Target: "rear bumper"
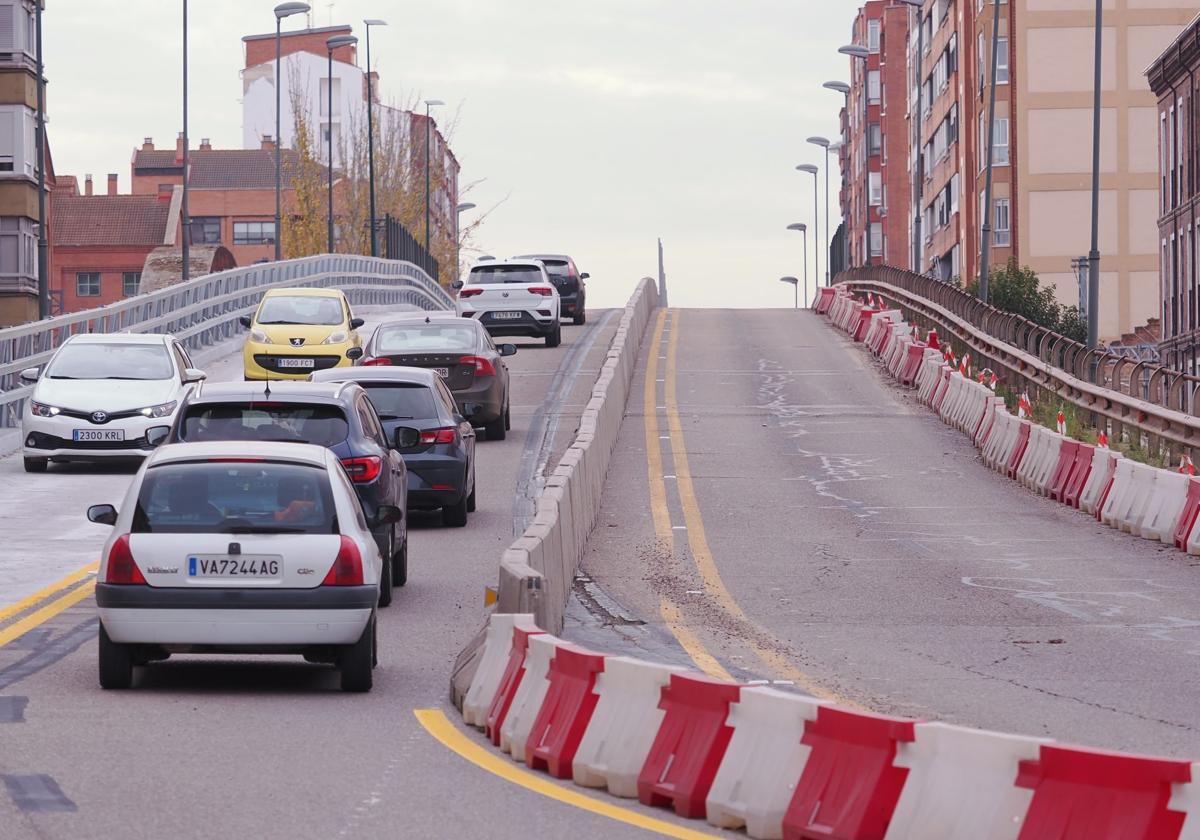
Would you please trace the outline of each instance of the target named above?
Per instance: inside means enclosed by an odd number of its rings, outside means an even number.
[[[471,415],[463,414],[475,425],[482,425],[499,417],[503,411],[503,397],[501,384],[498,376],[488,376],[481,381],[477,378],[475,384],[461,390],[452,390],[456,405],[461,413],[467,403],[474,403],[482,406],[481,410]]]
[[[412,509],[434,509],[459,503],[466,491],[467,466],[465,460],[458,460],[447,457],[438,457],[406,462],[409,476],[408,499],[408,507]],[[435,486],[453,487],[453,490],[434,489]]]
[[[573,315],[584,310],[585,301],[576,293],[572,293],[564,295],[560,294],[560,308],[562,316]]]
[[[544,337],[554,332],[558,327],[558,319],[552,315],[548,316],[537,315],[530,311],[523,311],[520,319],[493,319],[490,312],[484,311],[476,316],[481,325],[493,336],[521,336]],[[553,311],[552,307],[547,306],[547,311]]]

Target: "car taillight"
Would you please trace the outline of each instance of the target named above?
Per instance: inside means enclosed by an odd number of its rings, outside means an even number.
[[[375,480],[380,474],[382,470],[382,458],[375,456],[342,459],[341,463],[349,476],[355,483],[365,483]]]
[[[362,560],[361,555],[355,542],[351,538],[342,535],[338,553],[331,568],[322,582],[322,586],[348,586],[364,584]]]
[[[488,376],[495,375],[496,371],[491,361],[487,358],[476,356],[465,356],[460,358],[458,364],[463,365],[473,365],[475,375]]]
[[[527,289],[530,293],[546,297],[551,296],[555,293],[552,287],[544,287],[534,286]]]
[[[422,431],[420,435],[420,444],[424,445],[443,444],[451,444],[455,442],[456,438],[456,429],[452,427]]]
[[[480,288],[462,288],[459,293],[459,298],[467,298],[483,294],[484,290]]]
[[[367,358],[362,363],[363,366],[388,366],[392,365],[391,359],[386,357],[379,358]]]
[[[125,534],[115,540],[110,550],[105,583],[112,584],[146,585],[146,580],[135,562],[131,551],[129,534]]]

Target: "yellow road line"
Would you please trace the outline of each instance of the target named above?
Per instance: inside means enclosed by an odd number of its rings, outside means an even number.
[[[25,611],[59,591],[68,587],[92,573],[98,571],[99,563],[95,562],[84,567],[18,602],[0,610],[0,623],[13,616]]]
[[[668,310],[660,308],[649,348],[644,387],[645,440],[647,457],[650,503],[656,536],[662,548],[669,552],[673,547],[673,536],[667,502],[656,408],[657,402],[656,384],[658,368],[658,356]]]
[[[68,592],[64,595],[42,607],[24,618],[12,624],[0,631],[0,648],[88,597],[92,595],[95,589],[95,581],[89,581],[81,586]]]
[[[686,623],[677,605],[664,596],[660,602],[660,611],[667,627],[688,655],[705,674],[718,679],[737,682],[732,676],[707,649],[696,635]]]
[[[414,711],[414,715],[427,732],[443,745],[474,765],[519,786],[562,803],[629,825],[669,837],[695,840],[717,836],[670,823],[581,793],[553,782],[548,778],[523,769],[514,762],[482,747],[463,735],[439,709],[419,709]]]
[[[731,617],[753,628],[759,629],[745,614],[724,584],[708,542],[699,505],[695,494],[679,415],[675,374],[680,317],[681,313],[676,310],[669,337],[665,370],[665,398],[668,432],[671,443],[677,489],[684,518],[689,548],[708,595]],[[813,695],[846,706],[856,707],[860,705],[820,685],[811,677],[797,668],[781,653],[748,637],[745,641],[769,670],[795,683]]]

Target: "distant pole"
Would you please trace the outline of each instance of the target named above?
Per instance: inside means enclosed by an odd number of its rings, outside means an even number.
[[[327,51],[328,62],[327,91],[328,160],[327,217],[327,233],[328,253],[334,253],[335,247],[333,185],[333,135],[332,131],[333,101],[333,78],[332,74],[333,66],[333,46],[328,46]]]
[[[378,254],[377,235],[376,196],[374,157],[373,104],[370,41],[370,28],[374,25],[386,25],[384,21],[377,19],[368,19],[364,21],[366,29],[366,65],[368,136],[368,169],[369,191],[370,240],[371,254],[374,258]]]
[[[181,250],[182,265],[181,272],[181,281],[186,283],[190,278],[189,250],[190,222],[188,205],[189,187],[189,150],[188,127],[188,0],[183,0],[183,46],[182,51],[183,71],[182,75],[183,83],[182,191],[181,213],[182,217]]]
[[[35,6],[37,97],[36,161],[37,165],[39,227],[37,258],[39,318],[47,318],[50,314],[46,196],[45,161],[45,106],[44,101],[45,85],[43,55],[42,1],[38,0]]]
[[[985,304],[988,300],[988,284],[989,280],[993,203],[994,141],[999,38],[1000,2],[993,2],[993,29],[991,41],[991,51],[990,84],[988,118],[986,177],[985,184],[984,215],[982,225],[981,252],[978,297]]]
[[[430,105],[426,102],[426,138],[425,161],[425,249],[428,255],[430,248],[430,197],[431,145],[431,128]]]
[[[830,150],[826,146],[825,187],[825,236],[831,246],[824,251],[826,270],[825,275],[826,283],[826,287],[831,286],[831,257],[832,235],[830,229],[829,190]]]
[[[807,244],[807,231],[802,231],[803,239],[803,257],[804,269],[803,273],[804,281],[806,307],[808,306],[809,296],[809,278],[808,267]],[[815,230],[814,235],[815,238]]]
[[[1100,167],[1100,141],[1102,42],[1102,20],[1103,0],[1096,0],[1095,24],[1092,167],[1091,224],[1091,246],[1088,257],[1087,318],[1087,347],[1099,348],[1098,324],[1099,306],[1099,271],[1100,255],[1098,245],[1099,187]]]
[[[275,228],[274,259],[279,262],[282,258],[281,238],[282,226],[281,198],[282,190],[281,163],[281,30],[282,18],[277,15],[275,78],[275,118],[275,147],[274,151],[275,175]]]
[[[662,241],[660,237],[658,240],[658,265],[659,287],[659,305],[665,309],[668,305],[666,278],[664,266],[664,258]]]
[[[913,273],[922,273],[922,206],[924,177],[923,170],[923,78],[924,33],[923,8],[917,5],[918,37],[918,54],[917,58],[918,74],[918,91],[916,121],[916,164],[914,168],[914,184],[913,188],[914,208],[913,229],[914,233],[913,250]]]

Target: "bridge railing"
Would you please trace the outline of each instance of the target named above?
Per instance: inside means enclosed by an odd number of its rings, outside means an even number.
[[[353,305],[411,305],[423,309],[448,309],[454,304],[451,297],[424,271],[412,263],[350,255],[322,255],[292,260],[257,264],[199,277],[161,290],[138,295],[113,304],[0,330],[0,428],[18,426],[24,401],[33,388],[18,382],[19,371],[46,363],[65,339],[76,333],[167,333],[175,336],[190,350],[198,350],[235,336],[242,330],[236,319],[254,311],[265,290],[281,287],[341,288]]]
[[[979,361],[976,370],[987,364],[1014,387],[1048,392],[1106,420],[1113,432],[1139,433],[1153,447],[1157,442],[1173,448],[1200,446],[1200,378],[1155,363],[1100,349],[1093,349],[1020,316],[994,308],[955,286],[901,269],[875,266],[850,269],[837,276],[836,282],[856,292],[879,294],[905,311],[908,320],[936,330],[943,339],[956,339]]]

